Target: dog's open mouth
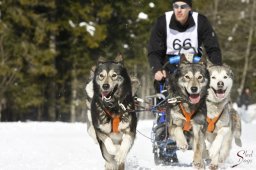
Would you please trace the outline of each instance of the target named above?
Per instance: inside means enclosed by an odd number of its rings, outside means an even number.
[[[218,98],[224,98],[225,96],[225,94],[226,90],[220,89],[216,90],[213,88],[212,88],[215,94]]]
[[[190,94],[189,97],[190,102],[193,104],[197,104],[200,100],[200,95],[198,94]]]
[[[111,90],[106,90],[101,92],[101,95],[102,99],[105,98],[109,98],[114,95],[114,94],[117,90],[118,89],[118,85],[117,85]]]
[[[110,92],[111,91],[104,91],[101,93],[102,99],[104,97],[108,98],[110,95],[109,96]]]

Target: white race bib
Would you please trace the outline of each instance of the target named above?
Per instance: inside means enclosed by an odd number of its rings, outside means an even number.
[[[191,48],[187,50],[183,51],[180,52],[183,53],[192,53],[193,55],[196,51],[197,54],[198,44],[198,30],[197,32],[198,24],[198,13],[193,11],[192,16],[195,22],[195,25],[184,32],[180,32],[176,30],[168,28],[173,14],[173,11],[170,11],[165,13],[166,19],[167,41],[166,39],[167,49],[166,54],[169,55],[176,55],[178,54],[181,47],[193,47],[195,48],[195,51]]]

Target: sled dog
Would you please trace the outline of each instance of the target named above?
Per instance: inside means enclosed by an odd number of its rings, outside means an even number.
[[[88,133],[91,137],[95,143],[98,143],[96,137],[95,131],[93,125],[92,126],[91,109],[91,103],[94,92],[93,91],[93,81],[94,73],[96,66],[93,66],[90,71],[90,75],[88,83],[86,83],[85,91],[86,97],[86,102],[87,112],[86,116],[87,120],[87,131]],[[140,85],[140,81],[138,79],[135,75],[134,75],[130,76],[130,77],[132,85],[132,96],[136,96],[137,90],[138,90]]]
[[[206,138],[209,146],[207,146],[209,157],[211,161],[210,165],[210,169],[218,169],[218,164],[224,162],[229,154],[231,147],[233,136],[235,139],[235,143],[239,146],[241,146],[241,139],[240,141],[241,133],[241,120],[237,112],[233,109],[232,104],[230,97],[230,93],[232,88],[233,82],[233,75],[232,71],[229,66],[226,65],[220,66],[209,64],[208,68],[210,77],[210,85],[208,90],[208,94],[206,103],[207,107],[207,121],[208,125],[207,127]]]
[[[91,105],[91,114],[93,126],[95,130],[96,138],[100,147],[102,155],[105,160],[105,169],[110,170],[108,169],[115,170],[124,169],[125,165],[124,165],[126,157],[134,142],[136,134],[137,119],[134,107],[134,103],[132,95],[132,90],[131,81],[126,69],[123,63],[123,57],[119,54],[114,61],[108,61],[103,58],[99,58],[98,63],[95,70],[93,80],[93,95]]]
[[[175,140],[178,148],[184,151],[188,149],[189,145],[186,138],[185,134],[189,134],[194,138],[190,139],[193,140],[193,149],[194,153],[193,160],[193,166],[196,168],[204,168],[203,156],[202,154],[205,148],[205,143],[204,130],[206,126],[206,106],[205,102],[206,98],[207,90],[209,83],[209,76],[208,72],[206,68],[206,60],[203,56],[199,62],[200,63],[191,63],[187,61],[184,55],[182,54],[180,64],[177,69],[174,73],[170,75],[169,83],[170,87],[170,94],[179,101],[174,104],[170,105],[170,122],[169,133],[171,137]]]

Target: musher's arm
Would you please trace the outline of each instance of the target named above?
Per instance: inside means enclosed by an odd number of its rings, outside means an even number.
[[[157,71],[161,71],[164,63],[164,61],[166,54],[166,26],[165,15],[159,17],[156,22],[152,29],[150,38],[148,46],[148,60],[153,73],[154,75]]]

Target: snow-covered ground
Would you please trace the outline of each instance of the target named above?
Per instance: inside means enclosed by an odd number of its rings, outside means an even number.
[[[86,129],[86,123],[67,123],[57,122],[53,123],[45,122],[32,122],[20,123],[22,122],[6,123],[1,122],[0,125],[0,170],[83,170],[104,170],[104,162],[99,148],[88,135]],[[133,147],[128,156],[126,162],[126,169],[131,170],[135,169],[142,170],[181,169],[193,169],[190,165],[192,161],[192,151],[188,151],[184,152],[178,151],[178,158],[182,166],[169,167],[167,166],[155,166],[154,164],[151,141],[144,136],[150,137],[153,120],[148,120],[146,121],[139,121],[137,130],[139,131]],[[244,112],[243,119],[242,129],[242,141],[243,145],[241,148],[236,146],[234,144],[229,158],[224,166],[227,169],[237,169],[256,170],[256,133],[254,129],[256,130],[256,120],[247,123],[247,116],[254,117],[255,119],[256,109],[256,105],[251,105],[248,111]],[[230,168],[230,166],[240,163],[236,168]]]

